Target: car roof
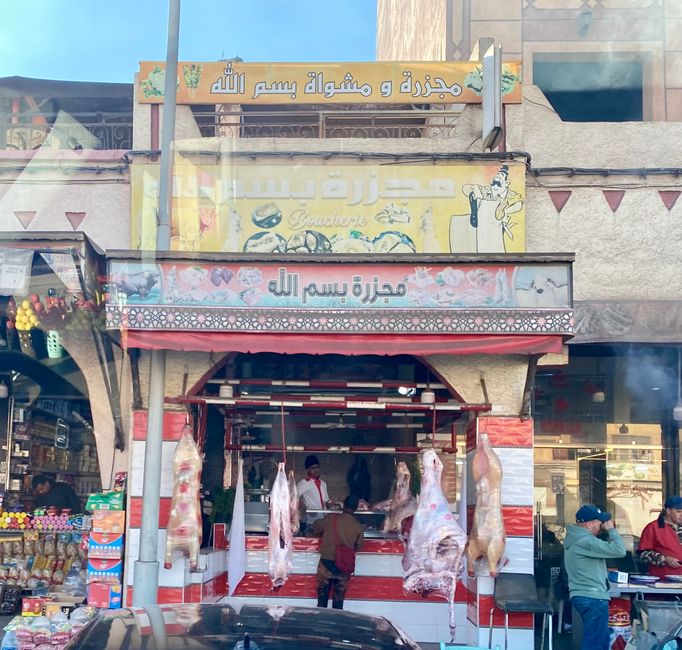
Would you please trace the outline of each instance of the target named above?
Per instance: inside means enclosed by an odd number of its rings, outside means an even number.
[[[292,650],[301,648],[379,650],[406,648],[415,649],[419,647],[384,618],[331,609],[254,604],[233,603],[227,604],[179,605],[111,610],[103,613],[77,635],[68,647],[83,650],[146,650],[222,648],[230,650],[260,650]]]

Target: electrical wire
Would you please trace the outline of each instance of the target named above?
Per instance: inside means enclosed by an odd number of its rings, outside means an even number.
[[[225,151],[198,150],[194,151],[180,149],[176,152],[183,156],[191,156],[221,158],[250,158],[254,160],[261,155],[271,158],[287,158],[292,159],[296,157],[319,158],[326,160],[337,158],[343,158],[356,159],[361,161],[370,160],[384,160],[394,164],[402,161],[425,162],[437,163],[443,161],[455,160],[495,162],[514,161],[521,158],[528,166],[532,157],[528,152],[520,151],[498,152],[414,152],[406,153],[384,152],[342,151]],[[161,153],[156,150],[132,150],[127,152],[126,156],[135,157],[152,157],[157,156]],[[477,137],[470,146],[481,137]]]
[[[553,113],[554,114],[556,114],[556,112],[552,107],[542,103],[532,100],[525,95],[523,95],[523,101],[526,102],[530,103],[543,108]]]

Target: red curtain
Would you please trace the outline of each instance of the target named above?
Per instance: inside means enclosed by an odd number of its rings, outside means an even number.
[[[127,335],[127,347],[149,349],[213,352],[268,352],[292,354],[325,354],[364,355],[368,354],[389,355],[406,354],[420,356],[439,354],[463,355],[474,354],[518,354],[561,353],[563,341],[560,335],[461,335],[453,334],[421,335],[358,334],[252,333],[163,331],[150,331],[128,330]]]

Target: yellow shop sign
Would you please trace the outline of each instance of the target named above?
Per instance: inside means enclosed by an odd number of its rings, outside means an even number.
[[[179,155],[174,167],[174,194],[172,204],[172,249],[185,251],[274,253],[488,253],[525,252],[525,167],[521,162],[503,162],[385,165],[375,164],[278,165],[232,164],[197,164]],[[150,163],[132,165],[132,247],[153,250],[155,246],[159,165]]]
[[[178,64],[177,81],[177,102],[181,104],[400,104],[460,104],[481,102],[482,80],[482,65],[477,62],[376,62],[350,63],[249,63],[229,62],[183,62]],[[161,62],[140,62],[137,98],[140,103],[162,103],[165,83],[165,64]],[[504,62],[502,74],[502,96],[505,103],[521,103],[521,62]]]

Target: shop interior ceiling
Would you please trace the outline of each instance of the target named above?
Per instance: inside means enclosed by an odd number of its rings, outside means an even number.
[[[423,364],[411,357],[343,357],[339,355],[283,355],[274,361],[267,355],[242,355],[228,370],[208,381],[202,395],[217,398],[221,385],[228,382],[235,396],[251,403],[247,408],[241,404],[218,406],[241,444],[261,444],[280,440],[283,424],[288,442],[313,441],[323,444],[359,444],[372,442],[385,445],[399,438],[412,442],[429,436],[434,431],[450,434],[453,425],[458,419],[467,420],[460,411],[436,411],[435,420],[431,411],[408,411],[409,405],[421,404],[422,392],[432,390],[439,405],[459,403],[446,386],[435,379]],[[274,401],[303,402],[320,402],[320,408],[277,407],[269,404]],[[357,403],[375,402],[406,406],[405,410],[356,408]]]

